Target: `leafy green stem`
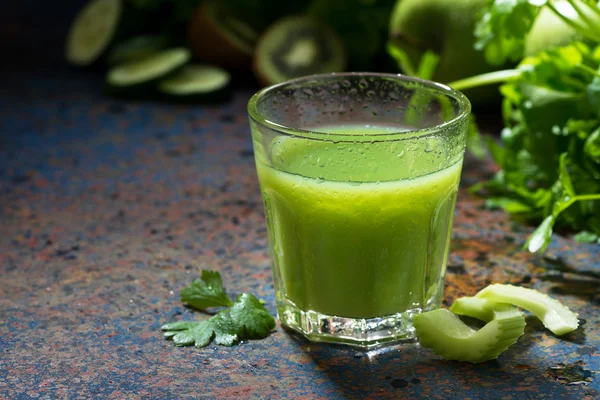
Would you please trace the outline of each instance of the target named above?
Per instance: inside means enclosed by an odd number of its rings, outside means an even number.
[[[457,90],[463,90],[483,86],[505,82],[517,78],[521,76],[521,71],[516,69],[512,69],[508,70],[503,70],[482,74],[459,80],[450,83],[447,85]]]
[[[407,54],[394,43],[391,41],[387,41],[386,48],[389,54],[394,58],[398,65],[401,70],[407,75],[416,76],[416,70],[414,67]]]
[[[599,77],[600,79],[600,72],[595,70],[592,68],[588,66],[583,64],[580,64],[575,67],[583,71],[587,72],[592,76]]]
[[[591,30],[583,25],[563,15],[551,2],[547,2],[546,4],[549,9],[566,24],[570,26],[580,34],[586,38],[592,40],[596,42],[600,42],[600,35],[595,30]]]
[[[593,11],[596,15],[600,16],[600,8],[596,3],[588,1],[588,2],[585,3],[588,8]]]
[[[600,33],[600,29],[598,27],[597,23],[591,20],[578,4],[577,4],[575,0],[567,0],[569,3],[578,14],[581,19],[582,20],[587,24],[590,29],[591,30],[597,33]]]
[[[577,201],[587,201],[600,200],[600,192],[599,194],[581,195],[577,195],[574,200]]]
[[[431,51],[426,51],[422,56],[419,62],[419,65],[415,76],[424,79],[432,79],[434,73],[439,61],[440,56]]]

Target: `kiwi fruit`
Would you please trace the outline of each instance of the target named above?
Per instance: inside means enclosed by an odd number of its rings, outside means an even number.
[[[199,6],[188,25],[188,41],[195,59],[222,67],[231,70],[238,70],[247,69],[251,64],[253,49],[258,36],[254,29],[226,10],[215,1],[206,1]]]
[[[344,71],[347,64],[346,52],[342,41],[336,32],[325,24],[308,16],[300,15],[283,18],[271,25],[259,39],[254,52],[253,69],[259,81],[266,85],[276,84],[297,77],[315,74]]]

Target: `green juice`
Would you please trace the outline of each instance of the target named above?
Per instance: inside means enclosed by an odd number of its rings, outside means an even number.
[[[256,154],[257,167],[265,208],[278,300],[292,303],[301,310],[348,318],[371,318],[438,307],[441,299],[452,219],[461,168],[461,160],[448,164],[442,144],[435,139],[416,141],[385,141],[385,134],[399,128],[362,126],[320,127],[319,131],[332,133],[332,141],[319,141],[295,137],[279,137],[267,146],[268,150]],[[353,143],[335,142],[337,133],[347,135],[374,135],[374,141]]]

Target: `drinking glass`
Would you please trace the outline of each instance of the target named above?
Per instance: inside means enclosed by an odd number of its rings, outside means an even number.
[[[411,319],[414,314],[438,308],[441,303],[452,222],[465,147],[471,105],[464,95],[442,84],[399,75],[370,73],[339,73],[303,77],[263,89],[251,98],[248,108],[257,171],[264,204],[278,315],[282,324],[302,334],[310,340],[346,344],[367,348],[385,343],[413,339],[414,335]]]

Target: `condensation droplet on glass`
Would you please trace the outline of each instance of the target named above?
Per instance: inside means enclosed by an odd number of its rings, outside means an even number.
[[[438,141],[434,139],[428,139],[425,144],[424,152],[429,153],[433,151],[438,145]]]
[[[346,87],[346,88],[351,86],[351,84],[348,80],[345,80],[342,82],[342,86],[345,87]]]
[[[358,84],[358,85],[361,89],[365,89],[369,86],[367,81],[365,79],[361,79]]]
[[[368,98],[369,97],[372,97],[376,94],[375,91],[371,90],[370,89],[367,93]]]

